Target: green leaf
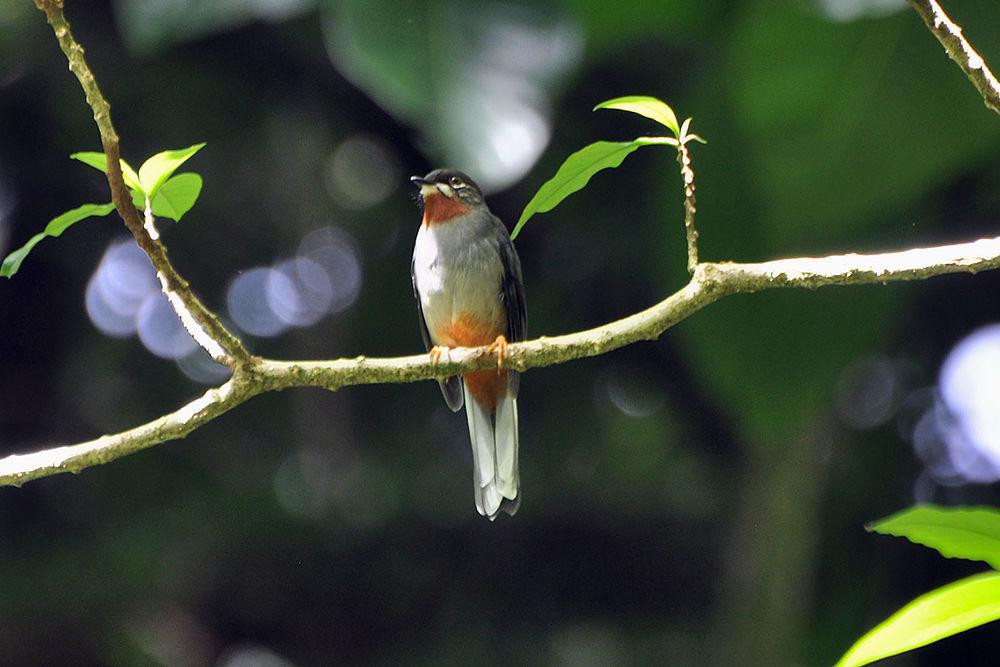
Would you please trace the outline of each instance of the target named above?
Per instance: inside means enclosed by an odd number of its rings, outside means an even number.
[[[1000,572],[988,572],[963,579],[932,591],[915,599],[858,640],[837,663],[836,667],[856,667],[923,646],[1000,618]]]
[[[207,144],[203,142],[186,148],[161,152],[147,159],[140,168],[138,175],[142,190],[147,196],[154,197],[161,186],[171,175],[180,166]]]
[[[676,136],[680,137],[680,128],[675,113],[667,104],[656,98],[648,96],[633,96],[620,97],[605,101],[595,106],[593,110],[606,109],[616,109],[635,113],[651,119],[669,128]]]
[[[666,137],[641,137],[629,142],[614,142],[600,141],[589,145],[570,155],[560,167],[554,177],[542,185],[525,207],[511,235],[512,239],[518,235],[521,229],[534,214],[550,211],[569,195],[582,189],[597,172],[604,169],[618,167],[628,155],[643,145],[677,145],[677,140]]]
[[[1000,570],[1000,510],[985,507],[943,508],[929,505],[913,507],[869,525],[866,529],[883,534],[906,538],[913,542],[933,548],[947,558],[960,558],[985,561],[993,568]]]
[[[162,184],[152,201],[152,208],[154,216],[167,218],[178,221],[193,207],[199,197],[202,187],[202,178],[197,173],[187,172],[173,176]],[[145,198],[141,192],[132,191],[133,202],[138,209],[145,210]]]
[[[107,158],[105,154],[101,152],[84,151],[71,154],[70,158],[78,160],[107,174]],[[138,190],[142,190],[138,176],[134,170],[124,159],[120,159],[120,164],[123,175],[123,180],[128,188]]]
[[[203,183],[201,176],[197,173],[189,172],[173,176],[163,183],[153,201],[153,211],[154,215],[178,221],[194,206],[200,194]]]
[[[77,222],[92,216],[105,216],[115,209],[113,202],[104,204],[85,204],[62,214],[53,219],[48,223],[43,231],[35,235],[21,247],[7,255],[0,266],[0,277],[12,277],[19,269],[22,262],[35,246],[47,236],[58,237],[68,228]]]

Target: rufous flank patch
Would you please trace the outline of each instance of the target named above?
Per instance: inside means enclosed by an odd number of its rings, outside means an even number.
[[[467,312],[463,312],[441,331],[437,337],[442,343],[456,347],[476,347],[490,344],[500,335],[504,333],[502,328],[482,320]],[[498,399],[506,395],[507,385],[507,371],[486,370],[465,374],[463,378],[466,386],[473,397],[492,412],[495,411]]]

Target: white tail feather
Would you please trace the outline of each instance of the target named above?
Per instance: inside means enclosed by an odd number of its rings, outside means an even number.
[[[498,400],[495,423],[496,470],[495,474],[497,487],[501,495],[510,500],[516,500],[518,493],[519,482],[518,465],[518,415],[516,399],[508,396]]]
[[[494,458],[495,446],[493,430],[490,415],[486,408],[473,398],[463,383],[464,398],[472,448],[474,468],[474,487],[477,509],[484,516],[494,517],[499,509],[500,500],[494,490],[495,462]]]
[[[474,470],[474,491],[477,509],[479,513],[493,520],[502,507],[509,514],[515,513],[518,506],[518,421],[516,399],[505,397],[498,402],[495,418],[485,407],[471,396],[463,384],[464,399],[472,446]]]

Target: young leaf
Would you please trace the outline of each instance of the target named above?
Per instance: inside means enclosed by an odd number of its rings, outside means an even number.
[[[511,235],[512,239],[516,237],[521,229],[534,214],[551,210],[569,195],[583,188],[596,173],[604,169],[618,167],[628,155],[641,146],[658,144],[677,145],[677,140],[665,137],[641,137],[630,142],[613,142],[601,141],[593,143],[570,155],[560,167],[554,177],[542,185],[525,207]]]
[[[186,172],[171,177],[161,185],[157,193],[152,200],[152,208],[154,216],[172,219],[178,221],[191,209],[199,197],[202,186],[202,178],[197,173]],[[140,193],[133,190],[132,195],[133,202],[138,209],[145,210],[145,197]]]
[[[101,152],[84,151],[71,154],[69,158],[78,160],[107,174],[107,158],[105,154]],[[132,167],[121,158],[120,163],[124,181],[127,187],[134,190],[142,190],[138,176]]]
[[[946,557],[986,561],[992,568],[1000,570],[1000,510],[985,507],[943,508],[929,505],[912,507],[868,526],[869,530],[883,534],[906,538],[912,541],[935,549]]]
[[[142,190],[147,196],[154,197],[162,184],[186,161],[207,144],[199,143],[186,148],[161,152],[147,159],[139,169],[138,175]]]
[[[1000,572],[988,572],[963,579],[932,591],[913,600],[857,641],[838,662],[836,667],[857,667],[925,645],[1000,618]]]
[[[675,113],[667,104],[656,98],[648,96],[623,96],[603,102],[595,106],[593,110],[604,109],[616,109],[635,113],[651,119],[669,128],[676,136],[680,136],[680,128]]]
[[[62,214],[53,219],[48,223],[43,231],[35,235],[21,247],[7,255],[0,266],[0,277],[12,277],[19,269],[20,265],[33,248],[43,239],[48,236],[58,237],[68,228],[75,223],[92,216],[105,216],[115,209],[113,202],[105,204],[85,204]]]
[[[198,173],[188,172],[176,175],[168,179],[162,184],[153,200],[153,213],[158,217],[164,217],[178,221],[193,207],[199,196],[202,188],[202,179]]]

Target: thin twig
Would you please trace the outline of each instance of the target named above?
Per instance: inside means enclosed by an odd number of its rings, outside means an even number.
[[[591,330],[511,344],[505,364],[522,371],[602,354],[637,341],[654,339],[674,325],[724,296],[780,288],[813,288],[831,285],[862,285],[917,280],[953,273],[971,273],[1000,268],[1000,237],[967,243],[870,255],[851,254],[814,258],[783,259],[760,263],[699,263],[690,283],[661,302],[644,311]],[[264,359],[180,409],[137,428],[83,443],[0,459],[0,485],[14,485],[63,472],[77,472],[185,435],[252,397],[262,393],[295,387],[316,386],[334,390],[355,385],[412,382],[494,368],[497,360],[483,348],[456,348],[437,366],[424,354],[395,358],[355,358],[324,361],[280,361]]]
[[[688,264],[688,271],[693,275],[699,262],[697,244],[698,232],[695,226],[695,218],[697,210],[695,188],[695,176],[692,166],[692,161],[688,147],[688,143],[693,140],[702,141],[697,135],[688,134],[691,119],[689,118],[684,121],[680,129],[677,148],[677,157],[683,182],[684,194],[684,205],[685,213],[684,218],[687,242]]]
[[[956,62],[980,93],[986,106],[995,112],[1000,113],[1000,84],[983,59],[964,36],[962,28],[951,20],[936,0],[907,0],[924,21],[928,28],[944,47],[950,58]]]
[[[100,90],[84,56],[84,49],[75,39],[64,16],[62,0],[35,0],[36,6],[44,12],[72,71],[80,82],[100,133],[103,148],[107,158],[107,175],[113,201],[117,211],[139,246],[147,255],[157,271],[163,290],[186,328],[195,340],[204,347],[215,360],[233,369],[253,364],[255,359],[245,348],[240,340],[224,326],[216,315],[204,306],[170,262],[164,245],[146,232],[142,218],[135,207],[121,172],[119,138],[111,120],[110,106]]]

